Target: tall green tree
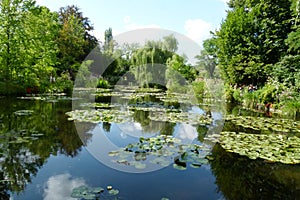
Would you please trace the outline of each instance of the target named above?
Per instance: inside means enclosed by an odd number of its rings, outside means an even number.
[[[74,79],[76,74],[81,63],[90,52],[98,45],[98,41],[95,37],[91,35],[90,31],[92,31],[93,27],[88,19],[89,18],[84,17],[79,8],[75,6],[61,7],[58,13],[59,17],[60,27],[59,35],[56,41],[59,48],[59,63],[58,70],[59,74],[67,70]]]
[[[203,48],[200,53],[201,54],[196,56],[196,57],[198,60],[197,65],[200,71],[202,68],[206,70],[207,73],[209,78],[214,78],[214,73],[217,63],[217,49],[216,38],[211,38],[203,41]]]
[[[104,38],[105,39],[103,48],[106,53],[112,54],[114,50],[115,43],[113,39],[113,37],[112,28],[110,28],[106,30],[105,29]]]
[[[27,0],[4,0],[0,2],[0,44],[0,62],[1,80],[8,84],[12,84],[30,88],[31,87],[42,88],[45,82],[49,82],[49,77],[53,70],[53,67],[56,63],[56,56],[57,50],[54,41],[57,35],[57,16],[48,9],[44,7],[39,7],[35,5],[35,1]]]
[[[270,72],[270,66],[278,62],[286,53],[288,48],[285,41],[292,26],[290,6],[291,8],[291,2],[286,0],[233,0],[229,2],[231,8],[228,12],[227,16],[221,25],[220,30],[216,32],[217,38],[217,45],[219,49],[218,54],[219,63],[224,77],[228,83],[235,84],[264,84]]]

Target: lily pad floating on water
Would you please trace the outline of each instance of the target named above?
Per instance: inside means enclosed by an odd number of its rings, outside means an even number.
[[[209,117],[205,115],[195,113],[183,112],[157,112],[155,113],[150,113],[152,114],[148,117],[152,120],[155,121],[159,121],[177,123],[185,123],[195,125],[210,125],[212,122],[212,118]]]
[[[20,116],[27,116],[33,114],[34,111],[32,110],[17,110],[19,111],[15,111],[14,114]]]
[[[278,162],[286,164],[300,164],[300,138],[293,136],[289,137],[285,135],[271,134],[267,135],[261,134],[256,134],[229,132],[221,132],[220,143],[223,148],[229,152],[233,152],[241,155],[249,157],[251,159],[256,159],[260,158],[265,160],[268,162]]]
[[[208,164],[208,158],[205,158],[209,152],[209,148],[195,144],[184,144],[177,138],[170,136],[159,135],[159,136],[152,138],[140,138],[138,143],[129,144],[124,148],[120,149],[119,151],[115,151],[109,152],[109,156],[115,157],[119,158],[114,162],[121,164],[129,166],[133,166],[138,169],[142,169],[146,168],[146,160],[153,164],[159,165],[163,167],[169,166],[173,159],[174,166],[172,166],[176,169],[182,170],[187,167],[188,162],[194,166],[191,167],[199,167],[204,164]],[[125,154],[123,153],[128,152]]]
[[[87,200],[92,200],[106,198],[104,199],[109,199],[108,196],[115,196],[119,194],[119,190],[107,187],[107,191],[103,190],[105,189],[101,187],[88,187],[84,185],[73,189],[71,195],[72,198]]]
[[[109,103],[83,103],[79,106],[83,107],[96,108],[98,109],[101,108],[111,108],[117,106]]]
[[[119,194],[119,190],[115,189],[112,189],[108,191],[108,194],[112,195],[116,195]]]
[[[128,121],[133,113],[133,112],[128,111],[112,110],[98,109],[100,110],[77,110],[65,113],[69,116],[69,119],[67,120],[73,120],[81,122],[89,122],[91,123],[108,122],[123,123]]]
[[[268,132],[273,133],[271,132],[278,133],[299,133],[300,131],[300,121],[295,121],[290,119],[274,118],[255,117],[249,116],[241,116],[227,115],[226,117],[226,121],[232,122],[234,124],[238,126],[240,126],[247,129],[250,129],[263,132]]]

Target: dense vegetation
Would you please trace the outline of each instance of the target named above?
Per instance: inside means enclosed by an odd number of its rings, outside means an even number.
[[[36,5],[34,0],[2,0],[0,3],[0,22],[1,26],[0,33],[0,40],[1,44],[0,49],[0,93],[4,95],[10,95],[30,93],[61,92],[70,92],[78,71],[80,67],[84,68],[78,76],[87,76],[91,70],[91,67],[102,68],[101,64],[94,64],[90,61],[84,61],[86,57],[93,49],[97,47],[101,57],[105,58],[110,64],[103,73],[98,83],[98,87],[108,88],[116,83],[124,74],[130,70],[134,73],[136,80],[143,80],[142,87],[148,87],[152,80],[149,76],[148,68],[145,64],[161,64],[180,72],[185,79],[192,82],[196,77],[196,71],[191,65],[187,64],[185,59],[175,53],[177,49],[178,42],[172,35],[164,37],[162,41],[149,41],[142,47],[135,44],[120,46],[114,41],[111,28],[105,31],[105,41],[102,43],[95,38],[91,33],[93,27],[88,18],[84,17],[79,8],[75,6],[69,6],[62,8],[57,12],[51,12],[48,8]]]
[[[272,104],[277,108],[291,108],[299,112],[300,110],[300,81],[300,59],[299,55],[300,45],[299,34],[300,36],[299,13],[300,4],[298,0],[233,0],[229,1],[229,8],[226,19],[221,24],[220,29],[215,31],[212,38],[204,41],[204,49],[199,57],[201,65],[211,70],[218,66],[225,81],[227,86],[227,96],[229,100],[239,102],[250,108],[258,108],[264,104],[268,106]]]
[[[17,94],[56,91],[54,92],[68,91],[72,86],[72,80],[81,63],[89,52],[98,44],[98,40],[89,33],[93,29],[88,19],[84,17],[77,7],[73,6],[62,8],[57,12],[51,12],[48,8],[36,5],[34,0],[2,0],[0,4],[0,89],[1,93],[6,95]]]
[[[114,40],[111,27],[105,31],[105,41],[99,42],[91,33],[93,27],[88,18],[84,17],[77,6],[68,6],[60,9],[56,12],[51,12],[48,8],[36,5],[34,0],[1,0],[0,5],[0,94],[9,95],[31,93],[64,92],[71,92],[79,67],[84,68],[78,76],[88,76],[91,67],[102,68],[89,61],[84,61],[86,57],[97,46],[101,55],[111,62],[108,68],[103,72],[96,86],[106,88],[112,87],[125,74],[130,71],[134,74],[134,78],[144,87],[152,86],[153,77],[149,76],[150,65],[161,64],[167,67],[161,70],[162,78],[176,77],[174,71],[179,72],[184,79],[191,83],[198,77],[218,78],[220,73],[226,84],[227,100],[241,103],[250,108],[264,108],[266,104],[268,110],[270,105],[277,108],[291,108],[299,113],[300,109],[300,76],[299,55],[300,49],[299,0],[232,0],[228,2],[229,8],[226,18],[219,29],[212,33],[212,38],[205,40],[203,44],[203,49],[197,57],[199,61],[195,66],[189,65],[184,57],[177,54],[178,42],[172,35],[166,36],[161,41],[148,41],[142,47],[137,44],[127,44],[120,46]],[[194,82],[195,89],[204,94],[204,83]],[[179,79],[173,87],[181,83]]]

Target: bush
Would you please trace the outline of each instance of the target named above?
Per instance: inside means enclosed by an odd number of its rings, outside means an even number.
[[[0,95],[9,96],[22,95],[26,94],[26,89],[23,85],[16,82],[15,83],[13,82],[0,82]]]
[[[110,85],[108,81],[102,78],[100,78],[97,84],[97,88],[103,88],[107,89],[110,88]]]
[[[196,81],[192,83],[193,90],[197,99],[199,100],[203,99],[206,93],[206,89],[205,82],[203,81]]]

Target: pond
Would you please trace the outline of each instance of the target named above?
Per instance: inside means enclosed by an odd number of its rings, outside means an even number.
[[[267,119],[263,114],[246,111],[239,108],[227,109],[227,114],[231,119],[221,120],[225,117],[224,113],[212,109],[212,102],[203,102],[192,106],[180,95],[175,98],[176,94],[169,96],[162,91],[133,92],[126,89],[126,95],[120,91],[107,91],[96,92],[96,102],[83,102],[78,99],[63,97],[5,98],[0,99],[0,123],[1,127],[0,140],[0,199],[48,199],[130,199],[231,199],[297,199],[300,195],[300,167],[298,163],[288,164],[267,158],[260,158],[261,153],[254,159],[237,151],[231,142],[229,147],[219,141],[219,127],[227,134],[233,131],[247,132],[255,134],[278,134],[284,137],[299,137],[299,123],[293,120],[294,127],[284,134],[284,128],[273,130],[251,130],[257,127],[245,127],[234,120],[234,116],[253,117],[247,120]],[[297,146],[293,146],[292,156],[288,161],[298,162]],[[74,111],[74,102],[81,109]]]

